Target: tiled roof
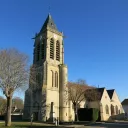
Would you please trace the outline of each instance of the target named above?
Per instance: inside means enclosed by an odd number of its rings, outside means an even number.
[[[114,92],[114,89],[110,89],[112,90],[107,90],[108,94],[110,98],[111,100]]]
[[[121,104],[124,105],[128,105],[128,99],[124,99]]]

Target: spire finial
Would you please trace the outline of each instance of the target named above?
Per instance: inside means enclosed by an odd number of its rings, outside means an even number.
[[[51,8],[49,4],[48,12],[49,10],[49,14],[50,16],[50,12]]]
[[[49,3],[48,10],[50,16],[51,7],[50,0],[49,1]]]

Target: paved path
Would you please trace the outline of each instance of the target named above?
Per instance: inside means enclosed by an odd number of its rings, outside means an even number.
[[[114,123],[98,123],[87,125],[62,125],[59,127],[66,127],[69,128],[67,127],[80,128],[128,128],[128,122],[120,123],[116,123],[118,122]]]
[[[128,123],[98,123],[100,124],[94,124],[89,126],[85,126],[82,128],[128,128]]]

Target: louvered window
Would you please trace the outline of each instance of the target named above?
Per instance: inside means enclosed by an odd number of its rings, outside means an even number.
[[[40,57],[40,44],[37,44],[37,61],[39,61]]]
[[[54,59],[54,42],[52,38],[50,41],[50,58],[53,59]]]
[[[56,43],[56,60],[60,61],[60,44],[58,40]]]
[[[45,57],[45,41],[44,38],[41,44],[41,59],[44,59]]]

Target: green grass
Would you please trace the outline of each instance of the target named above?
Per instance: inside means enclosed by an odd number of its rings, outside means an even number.
[[[12,124],[9,128],[31,128],[30,123],[31,122],[12,122]],[[51,125],[50,125],[42,123],[33,123],[32,126],[32,128],[52,128],[55,126]],[[6,128],[8,127],[5,127],[4,121],[3,123],[0,123],[0,128]]]

